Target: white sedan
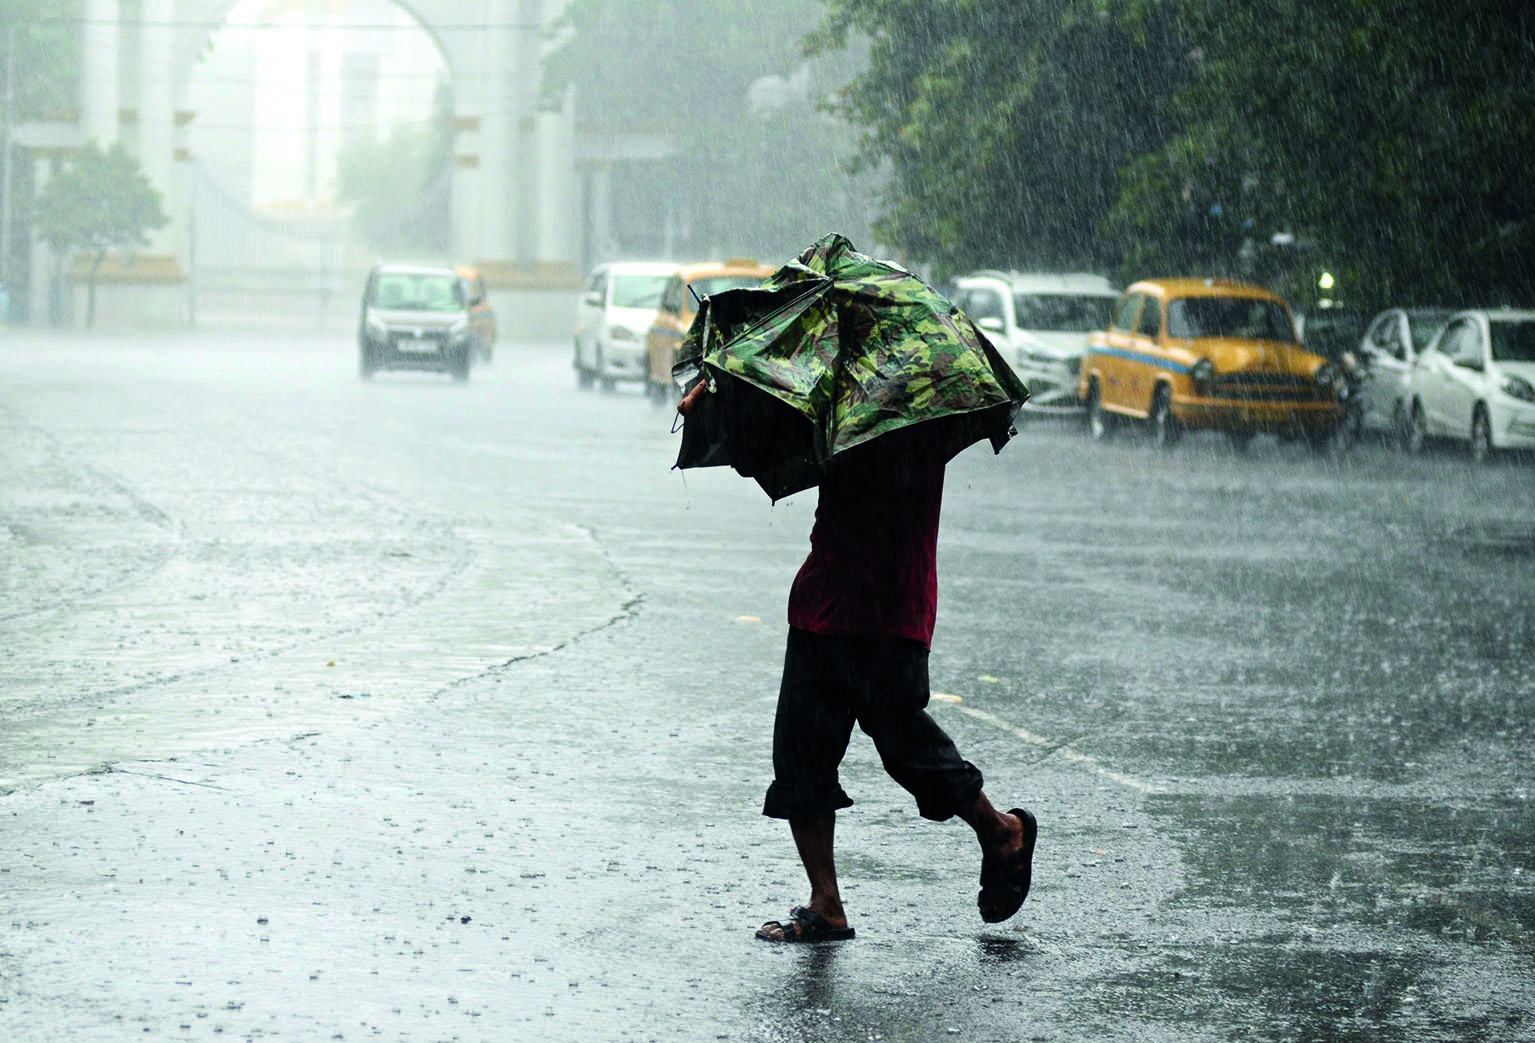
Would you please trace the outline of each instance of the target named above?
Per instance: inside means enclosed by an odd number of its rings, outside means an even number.
[[[1455,314],[1417,360],[1407,377],[1403,444],[1408,451],[1419,452],[1429,438],[1444,438],[1466,443],[1474,460],[1484,460],[1500,449],[1535,450],[1535,310],[1467,310]]]

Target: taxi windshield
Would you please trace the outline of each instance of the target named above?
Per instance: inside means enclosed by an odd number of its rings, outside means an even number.
[[[728,290],[742,288],[755,288],[763,282],[763,277],[748,275],[720,275],[697,278],[689,284],[692,292],[689,296],[689,307],[696,307],[696,301],[692,300],[692,294],[696,294],[699,299]]]
[[[460,279],[456,275],[444,274],[386,272],[377,276],[369,303],[380,308],[421,311],[450,312],[463,308],[463,291]]]
[[[1171,337],[1196,339],[1217,337],[1290,341],[1295,339],[1292,325],[1284,309],[1275,302],[1256,298],[1236,297],[1202,297],[1177,298],[1169,304],[1167,314],[1168,332]]]

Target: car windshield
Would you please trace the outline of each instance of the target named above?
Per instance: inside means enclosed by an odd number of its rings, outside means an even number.
[[[1014,299],[1017,327],[1028,330],[1070,332],[1089,332],[1106,329],[1110,311],[1115,298],[1100,296],[1028,293],[1014,293]]]
[[[1284,309],[1273,301],[1242,297],[1191,297],[1172,300],[1168,308],[1168,335],[1177,338],[1201,338],[1220,337],[1294,341],[1293,327]]]
[[[385,272],[377,276],[369,303],[380,308],[440,312],[450,312],[463,308],[463,293],[461,281],[456,275],[447,274]]]
[[[1535,362],[1535,320],[1494,320],[1490,322],[1491,344],[1491,357],[1497,361]]]
[[[1408,314],[1410,333],[1415,351],[1421,352],[1446,324],[1452,312],[1446,311],[1409,311]]]
[[[702,298],[728,290],[742,288],[755,288],[763,282],[763,278],[749,275],[721,275],[698,278],[689,283],[692,292],[688,294],[687,308],[697,307],[692,295]]]
[[[665,274],[647,275],[635,274],[623,275],[613,276],[611,296],[611,302],[614,307],[627,308],[659,308],[662,294],[669,277]]]

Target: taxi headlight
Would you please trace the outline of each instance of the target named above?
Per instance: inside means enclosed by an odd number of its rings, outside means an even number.
[[[1502,378],[1499,385],[1500,389],[1509,396],[1527,402],[1535,402],[1535,388],[1527,381],[1520,377],[1512,375],[1507,375]]]
[[[1338,373],[1335,367],[1329,362],[1325,362],[1313,372],[1313,379],[1321,386],[1327,388],[1335,387],[1338,377]]]
[[[1202,383],[1207,383],[1213,380],[1216,374],[1213,362],[1208,359],[1200,359],[1190,369],[1190,374],[1195,381]]]
[[[609,328],[609,337],[614,342],[632,342],[638,339],[634,333],[626,327],[616,325]]]

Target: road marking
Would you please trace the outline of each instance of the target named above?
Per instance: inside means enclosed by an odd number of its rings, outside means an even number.
[[[956,701],[953,706],[957,711],[989,724],[1012,735],[1030,745],[1059,754],[1062,758],[1103,778],[1144,794],[1161,792],[1157,786],[1105,767],[1093,758],[1067,745],[1060,745],[1045,737],[1010,723],[986,711],[963,705]]]

